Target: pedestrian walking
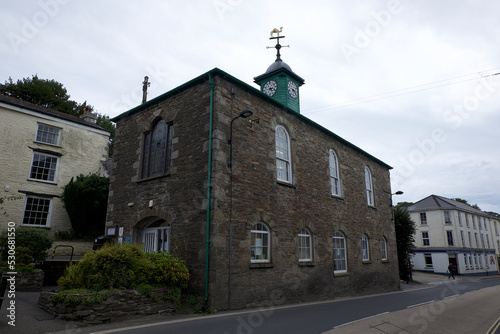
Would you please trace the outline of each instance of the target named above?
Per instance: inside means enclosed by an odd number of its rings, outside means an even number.
[[[453,273],[453,267],[451,263],[450,263],[448,267],[448,279],[450,279],[450,277],[454,277],[452,278],[455,279],[455,277]]]

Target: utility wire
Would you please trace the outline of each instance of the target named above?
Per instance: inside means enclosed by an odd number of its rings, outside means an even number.
[[[409,87],[388,92],[369,96],[357,99],[340,102],[334,104],[311,108],[303,111],[302,114],[310,114],[327,110],[336,109],[359,104],[390,98],[431,89],[447,86],[478,79],[477,75],[479,74],[482,78],[491,76],[500,75],[500,73],[497,73],[486,75],[481,74],[486,71],[491,71],[499,69],[500,67],[491,69],[480,72],[476,72],[451,78]],[[445,82],[471,76],[472,75],[476,75],[476,77],[449,83],[439,84]],[[429,86],[431,87],[424,87]]]

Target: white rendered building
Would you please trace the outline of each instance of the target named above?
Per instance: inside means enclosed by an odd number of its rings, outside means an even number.
[[[99,173],[104,176],[103,163],[108,157],[109,132],[95,124],[95,114],[87,113],[83,119],[0,94],[0,150],[2,154],[0,161],[0,197],[5,200],[0,209],[0,231],[7,229],[7,224],[12,222],[17,226],[26,226],[47,229],[52,235],[60,231],[68,231],[72,228],[68,215],[61,199],[63,188],[72,178],[82,174]]]
[[[455,274],[483,274],[491,272],[498,272],[498,259],[500,252],[500,238],[499,234],[500,228],[499,218],[483,212],[463,203],[439,196],[431,195],[408,207],[411,219],[416,223],[417,231],[415,237],[415,243],[416,247],[412,262],[414,270],[427,271],[438,273],[446,273],[451,262]]]

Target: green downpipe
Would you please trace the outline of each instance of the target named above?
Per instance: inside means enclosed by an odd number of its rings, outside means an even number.
[[[212,161],[212,145],[213,135],[212,131],[213,121],[213,96],[215,84],[212,81],[211,74],[209,73],[210,101],[209,139],[208,156],[208,171],[207,194],[207,205],[206,228],[206,243],[205,276],[205,293],[204,297],[205,303],[208,299],[209,272],[209,264],[210,230],[210,215],[211,183]]]

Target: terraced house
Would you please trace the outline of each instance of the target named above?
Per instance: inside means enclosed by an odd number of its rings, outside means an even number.
[[[52,236],[55,232],[71,230],[71,222],[60,198],[64,187],[72,178],[80,174],[99,173],[103,175],[107,173],[103,168],[103,162],[107,160],[109,133],[95,124],[95,115],[88,113],[83,119],[0,94],[0,149],[2,153],[0,160],[0,173],[1,197],[16,199],[3,202],[4,214],[0,214],[0,230],[7,228],[7,222],[13,222],[18,226],[26,226],[47,229]]]
[[[215,68],[166,93],[125,112],[114,119],[117,125],[106,232],[120,242],[140,242],[149,251],[168,250],[186,261],[195,284],[210,306],[217,309],[239,308],[328,299],[341,296],[397,290],[399,286],[395,233],[391,210],[390,166],[300,114],[300,87],[305,81],[280,59],[279,50],[277,58],[264,73],[254,78],[257,89],[219,69]]]
[[[417,230],[415,237],[416,249],[412,261],[415,270],[419,270],[440,273],[446,273],[451,262],[455,274],[484,274],[488,272],[498,272],[498,258],[500,254],[500,238],[499,234],[500,228],[499,217],[487,213],[460,202],[437,195],[431,195],[408,207],[411,219],[416,222]]]

